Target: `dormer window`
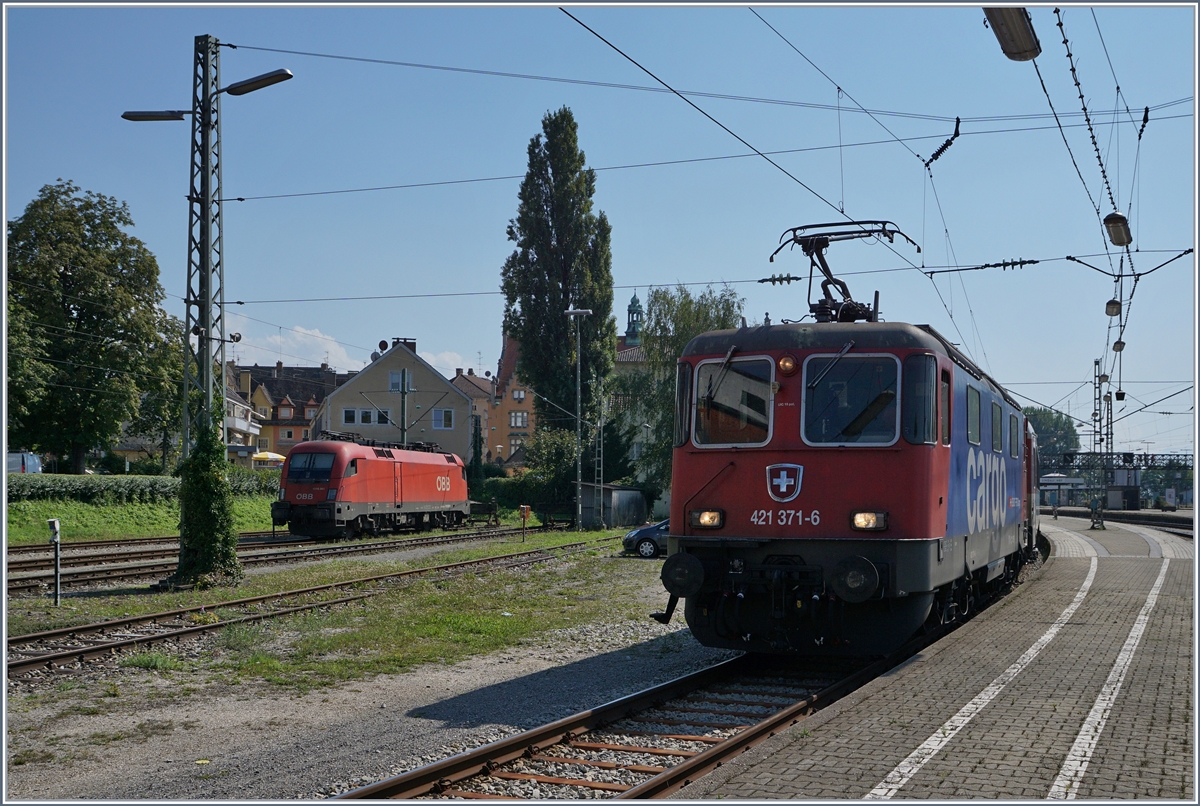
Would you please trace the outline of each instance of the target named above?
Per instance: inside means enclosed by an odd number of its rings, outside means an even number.
[[[316,417],[317,411],[317,407],[307,407],[305,410],[305,418],[310,420]]]
[[[291,419],[293,415],[293,411],[292,407],[280,407],[279,412],[280,419]]]

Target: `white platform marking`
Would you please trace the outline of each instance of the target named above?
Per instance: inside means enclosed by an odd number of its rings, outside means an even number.
[[[1052,541],[1057,555],[1066,558],[1073,558],[1103,556],[1108,556],[1107,550],[1098,543],[1074,531],[1047,524],[1043,521],[1039,529]]]
[[[1084,600],[1095,578],[1098,562],[1097,557],[1091,556],[1088,574],[1072,602],[1041,637],[1015,662],[936,731],[903,761],[864,798],[869,799],[887,799],[893,796],[927,763],[939,752],[1031,662],[1069,620]]]
[[[1160,572],[1110,673],[1063,764],[1059,774],[1046,797],[1052,799],[1075,799],[1078,787],[1087,769],[1145,629],[1151,612],[1155,605],[1170,562],[1169,558],[1163,560]]]
[[[1132,531],[1155,543],[1161,547],[1161,557],[1173,559],[1193,559],[1195,554],[1193,540],[1156,529],[1130,524],[1121,524],[1122,528]]]

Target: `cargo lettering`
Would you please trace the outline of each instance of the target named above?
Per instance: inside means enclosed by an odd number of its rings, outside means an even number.
[[[970,449],[968,453],[967,470],[967,516],[968,532],[973,533],[1003,525],[1006,520],[1008,498],[1006,464],[1003,456],[979,449]]]

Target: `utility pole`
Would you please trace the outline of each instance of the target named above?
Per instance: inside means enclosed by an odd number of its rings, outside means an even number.
[[[577,375],[576,394],[576,468],[577,472],[576,499],[576,531],[582,531],[582,483],[581,416],[581,358],[582,354],[580,334],[580,317],[593,314],[590,309],[576,309],[572,308],[565,311],[565,314],[575,320],[576,330]]]

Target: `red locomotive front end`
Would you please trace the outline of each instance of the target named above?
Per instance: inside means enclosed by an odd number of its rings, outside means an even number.
[[[897,646],[927,620],[938,588],[962,575],[961,547],[947,541],[950,465],[950,380],[954,365],[940,340],[915,326],[871,322],[773,326],[709,333],[692,340],[679,364],[669,557],[662,575],[669,592],[684,599],[687,622],[702,644],[767,652],[874,654]]]
[[[373,534],[410,528],[458,525],[470,514],[463,463],[456,455],[410,445],[405,447],[336,439],[301,443],[291,450],[282,470],[279,498],[271,507],[274,525],[287,525],[292,534],[319,537],[349,537],[362,533]]]

